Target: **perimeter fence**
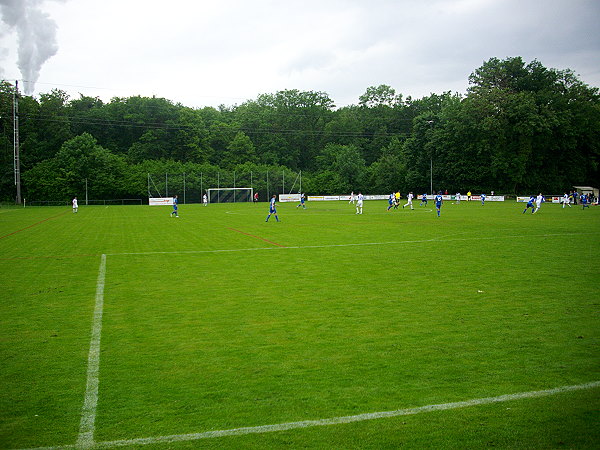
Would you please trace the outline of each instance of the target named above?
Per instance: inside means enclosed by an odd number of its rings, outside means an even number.
[[[147,174],[148,197],[172,197],[177,195],[181,203],[201,203],[203,195],[210,189],[219,189],[230,188],[234,189],[251,188],[254,193],[258,193],[259,201],[266,201],[274,194],[285,194],[302,192],[302,173],[288,170],[276,170],[274,171],[262,171],[234,172],[218,171],[204,172]]]

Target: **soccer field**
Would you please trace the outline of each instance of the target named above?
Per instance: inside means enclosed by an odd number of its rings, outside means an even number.
[[[446,202],[438,219],[433,206],[386,212],[387,202],[366,200],[362,216],[347,202],[308,202],[306,211],[291,203],[278,206],[280,224],[273,217],[266,224],[267,204],[179,205],[180,218],[171,218],[171,207],[127,206],[81,206],[77,215],[62,207],[0,209],[0,272],[2,291],[0,306],[0,448],[109,448],[121,446],[153,448],[484,448],[597,448],[600,444],[600,290],[597,277],[600,260],[600,209],[544,204],[537,214],[522,214],[524,203]]]

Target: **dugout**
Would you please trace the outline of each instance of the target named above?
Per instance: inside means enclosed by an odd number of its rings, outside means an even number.
[[[583,194],[593,194],[595,198],[599,198],[600,189],[592,187],[586,186],[573,186],[574,189],[578,192],[580,196]]]

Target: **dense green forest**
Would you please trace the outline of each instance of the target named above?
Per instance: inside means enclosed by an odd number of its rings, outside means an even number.
[[[338,108],[325,92],[288,90],[262,95],[238,105],[193,109],[162,98],[146,97],[113,98],[109,103],[85,95],[72,100],[60,89],[35,97],[19,96],[19,111],[22,195],[28,200],[67,200],[75,195],[83,197],[86,182],[92,199],[139,198],[148,197],[148,174],[158,177],[185,178],[188,188],[198,202],[201,188],[232,185],[231,174],[237,177],[239,187],[253,176],[256,189],[264,190],[264,173],[292,180],[302,172],[302,190],[310,194],[341,194],[353,191],[382,195],[393,190],[427,192],[433,179],[433,190],[488,192],[523,194],[532,192],[561,193],[575,185],[599,185],[600,141],[600,99],[598,88],[586,85],[570,70],[548,69],[536,60],[526,64],[522,58],[490,59],[470,75],[468,92],[464,96],[447,92],[418,99],[406,98],[387,85],[368,87],[357,104]],[[0,84],[0,200],[15,201],[13,168],[13,85],[5,81]]]

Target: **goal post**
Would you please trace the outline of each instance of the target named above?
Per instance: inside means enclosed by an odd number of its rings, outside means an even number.
[[[209,203],[225,203],[252,202],[254,193],[252,188],[239,188],[211,188],[207,190],[207,194]]]

